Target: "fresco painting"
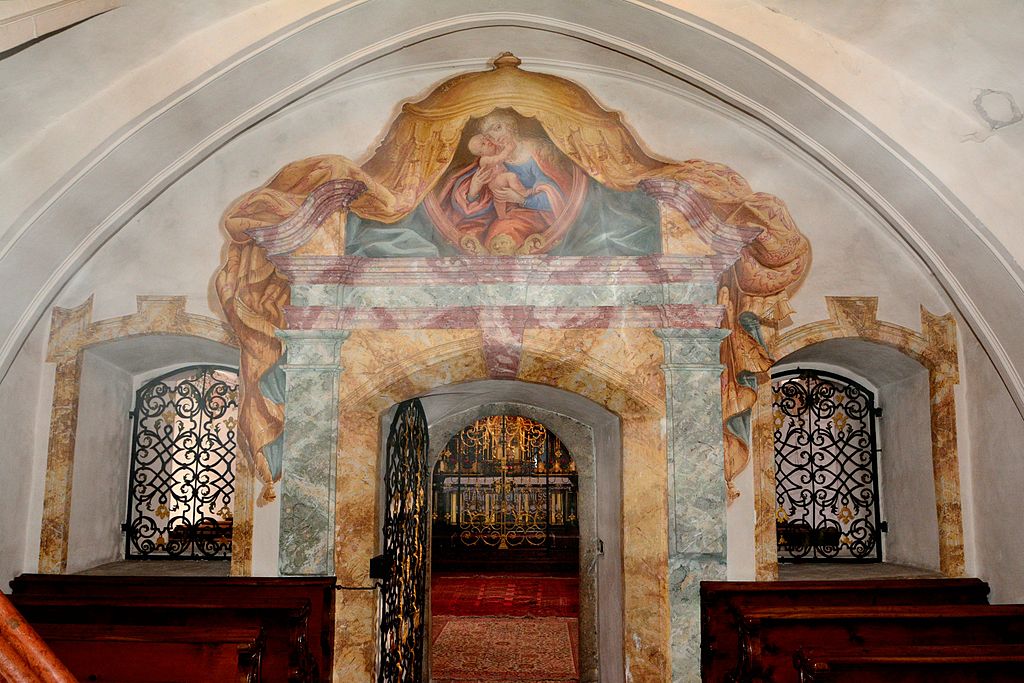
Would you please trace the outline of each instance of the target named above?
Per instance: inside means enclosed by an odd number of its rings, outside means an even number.
[[[338,155],[317,156],[290,163],[264,185],[244,195],[226,210],[222,224],[231,241],[215,285],[224,308],[242,343],[242,386],[272,388],[283,348],[275,332],[282,329],[291,286],[252,237],[254,231],[315,226],[313,236],[294,247],[294,254],[355,259],[626,257],[664,257],[722,258],[732,263],[720,281],[718,303],[724,307],[724,325],[733,331],[722,344],[725,477],[729,484],[748,462],[744,422],[756,400],[755,377],[772,366],[760,330],[789,316],[789,296],[804,278],[810,263],[810,246],[779,197],[754,191],[741,175],[724,165],[704,160],[665,161],[648,152],[618,114],[603,107],[583,86],[564,78],[523,69],[517,57],[504,52],[486,70],[463,73],[442,82],[421,100],[405,103],[375,151],[362,165]],[[243,442],[264,484],[263,501],[274,498],[274,483],[281,475],[278,453],[283,426],[281,405],[260,392],[247,391],[241,404]]]
[[[390,226],[348,214],[346,254],[371,257],[481,255],[514,256],[519,255],[634,256],[661,252],[660,220],[657,202],[642,191],[619,191],[608,189],[593,179],[558,149],[535,119],[523,117],[511,109],[497,109],[466,124],[448,170],[410,215]]]

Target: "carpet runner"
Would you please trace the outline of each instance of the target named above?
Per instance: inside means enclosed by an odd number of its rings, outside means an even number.
[[[432,657],[433,679],[435,683],[493,683],[511,681],[537,683],[565,683],[578,681],[577,642],[577,619],[558,617],[456,617],[434,616],[432,624]]]
[[[431,586],[431,662],[433,683],[576,683],[579,679],[578,641],[579,588],[576,576],[433,574]]]
[[[504,575],[480,575],[455,574],[451,575],[435,575],[432,579],[431,614],[467,616],[541,616],[577,617],[579,609],[579,582],[576,576]]]

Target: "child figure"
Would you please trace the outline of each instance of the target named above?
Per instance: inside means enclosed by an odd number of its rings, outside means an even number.
[[[478,134],[471,137],[468,143],[468,151],[478,157],[479,170],[476,172],[486,174],[491,177],[485,183],[494,195],[494,189],[510,188],[524,197],[530,196],[533,191],[526,189],[516,174],[508,170],[504,162],[510,157],[513,147],[501,147],[485,134]],[[497,215],[502,218],[506,216],[510,202],[500,201],[495,197],[493,203]]]

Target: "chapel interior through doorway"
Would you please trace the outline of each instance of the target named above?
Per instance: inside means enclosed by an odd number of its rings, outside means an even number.
[[[519,415],[496,414],[478,418],[447,440],[433,468],[431,490],[431,667],[434,681],[454,680],[476,671],[502,677],[533,674],[566,682],[579,680],[579,558],[578,477],[575,459],[554,433],[538,421]]]

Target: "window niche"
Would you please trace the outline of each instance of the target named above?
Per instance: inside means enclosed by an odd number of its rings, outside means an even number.
[[[927,370],[914,360],[891,348],[859,339],[827,340],[789,355],[773,369],[773,374],[798,368],[828,371],[859,382],[874,394],[881,413],[876,422],[876,436],[880,517],[877,521],[886,523],[889,531],[881,534],[882,559],[886,562],[939,571],[939,535],[931,452],[931,432]]]
[[[147,381],[186,366],[203,363],[236,368],[238,363],[237,342],[229,327],[218,320],[185,312],[185,297],[138,297],[139,313],[95,322],[91,321],[92,299],[73,309],[54,308],[47,360],[56,365],[48,447],[46,481],[40,547],[39,571],[43,573],[69,573],[124,559],[125,541],[122,525],[125,521],[132,440],[132,411],[136,391]],[[245,531],[233,539],[232,573],[249,574],[252,506],[251,487],[239,486],[232,515],[236,527]]]
[[[956,430],[956,413],[953,387],[959,382],[956,323],[952,315],[937,316],[921,308],[921,332],[876,319],[877,299],[873,297],[826,297],[830,318],[795,328],[775,338],[769,346],[777,362],[771,373],[798,367],[814,367],[858,378],[875,390],[883,415],[878,427],[880,473],[881,519],[888,522],[889,532],[883,535],[884,561],[909,565],[926,570],[937,569],[946,576],[956,577],[964,574],[964,545]],[[770,387],[763,391],[759,388],[754,424],[756,577],[761,581],[777,578],[774,442]]]

